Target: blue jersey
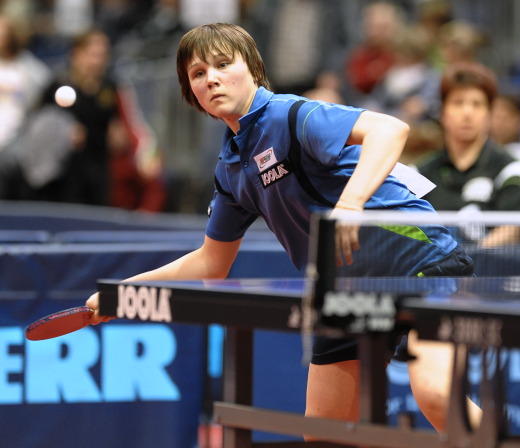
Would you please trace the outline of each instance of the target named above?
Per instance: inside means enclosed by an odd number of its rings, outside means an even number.
[[[310,221],[313,212],[329,208],[312,198],[300,184],[288,160],[290,137],[288,122],[288,112],[292,104],[302,98],[292,95],[282,95],[260,88],[255,97],[249,113],[240,118],[240,130],[236,136],[229,130],[225,133],[215,175],[217,188],[211,207],[211,212],[206,231],[210,238],[221,241],[233,241],[242,238],[247,229],[258,217],[262,217],[278,239],[297,268],[303,270],[307,265]],[[299,110],[297,120],[297,137],[301,147],[301,164],[307,176],[317,190],[331,203],[336,203],[358,162],[361,149],[360,145],[347,146],[346,142],[363,109],[308,100]],[[393,176],[389,176],[365,205],[365,209],[384,209],[418,211],[434,211],[429,203],[418,198]],[[415,258],[396,274],[406,275],[421,265],[427,264],[446,255],[454,249],[456,244],[445,228],[433,227],[424,230],[429,244],[423,249],[419,248]],[[410,254],[410,247],[405,251],[403,246],[403,253]]]

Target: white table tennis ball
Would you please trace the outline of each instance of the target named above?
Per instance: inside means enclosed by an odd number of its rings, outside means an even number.
[[[61,86],[56,90],[55,95],[55,100],[58,105],[62,107],[70,107],[75,103],[76,99],[76,92],[72,87],[68,86]]]

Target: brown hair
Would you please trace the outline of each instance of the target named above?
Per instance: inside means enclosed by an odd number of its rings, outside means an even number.
[[[2,58],[10,59],[14,59],[17,55],[21,53],[24,45],[16,27],[15,23],[5,16],[0,16],[0,26],[5,27],[5,31],[6,37],[5,45],[0,51]]]
[[[490,106],[497,94],[497,80],[495,75],[491,70],[479,63],[473,62],[467,62],[463,63],[457,63],[450,66],[446,69],[442,77],[440,91],[442,103],[444,103],[447,97],[452,90],[459,88],[473,87],[482,90],[485,94],[490,104]]]
[[[99,29],[90,29],[79,34],[75,36],[72,40],[71,44],[70,51],[73,52],[79,49],[83,49],[89,46],[96,38],[100,38],[107,41],[107,42],[110,47],[110,40],[107,34],[103,31]]]
[[[248,67],[256,84],[269,89],[270,85],[267,77],[264,63],[254,40],[244,29],[237,25],[222,23],[200,25],[184,35],[180,42],[177,54],[177,72],[183,99],[200,111],[205,112],[192,92],[187,71],[187,67],[196,54],[207,63],[207,56],[213,52],[228,54],[234,58],[236,53],[241,55]]]

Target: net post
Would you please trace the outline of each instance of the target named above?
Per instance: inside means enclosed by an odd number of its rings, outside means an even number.
[[[335,277],[336,273],[335,264],[331,264],[331,260],[335,260],[335,221],[328,218],[322,213],[316,213],[311,216],[310,227],[309,255],[305,275],[305,286],[302,299],[302,316],[301,329],[303,348],[303,356],[302,363],[306,366],[312,359],[312,336],[317,326],[318,321],[321,317],[321,310],[326,292],[335,290]]]
[[[336,248],[335,240],[336,224],[336,220],[322,214],[314,214],[311,220],[311,237],[309,249],[309,262],[307,268],[306,276],[312,283],[313,308],[317,310],[321,309],[326,292],[335,290],[336,272],[335,258]]]

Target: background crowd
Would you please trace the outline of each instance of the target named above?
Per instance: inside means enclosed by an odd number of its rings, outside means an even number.
[[[159,212],[205,213],[212,190],[213,169],[219,150],[223,124],[203,116],[182,103],[176,77],[175,58],[177,43],[185,31],[199,24],[218,21],[238,23],[248,30],[257,41],[275,90],[390,113],[409,123],[412,131],[401,162],[419,165],[424,157],[445,147],[445,127],[442,120],[441,78],[454,63],[479,63],[492,70],[498,88],[489,105],[489,124],[483,134],[516,160],[520,157],[520,25],[520,4],[514,0],[491,2],[484,0],[397,0],[391,1],[335,0],[1,0],[0,5],[0,199],[58,201],[110,206]],[[61,85],[72,85],[78,94],[74,105],[65,108],[56,105],[53,92]]]

